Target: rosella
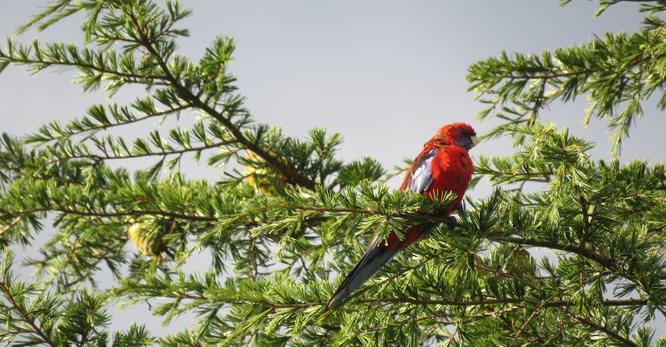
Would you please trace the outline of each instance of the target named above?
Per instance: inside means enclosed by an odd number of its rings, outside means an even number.
[[[475,130],[469,125],[465,123],[453,123],[442,126],[433,137],[425,143],[423,149],[410,166],[407,171],[400,189],[420,193],[429,199],[450,192],[455,194],[456,198],[446,210],[446,216],[458,209],[471,178],[473,171],[473,165],[468,152],[475,144],[476,136]],[[400,251],[425,236],[428,232],[425,228],[411,227],[405,231],[402,238],[393,232],[386,240],[382,240],[377,236],[371,241],[365,254],[343,281],[330,300],[327,307],[334,308],[341,304],[343,300],[370,278],[383,266],[387,263]]]

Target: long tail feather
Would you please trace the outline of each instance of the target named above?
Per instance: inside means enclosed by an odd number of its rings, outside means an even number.
[[[373,277],[378,271],[382,267],[387,263],[401,250],[421,237],[421,231],[413,228],[406,233],[405,237],[402,241],[395,235],[391,235],[385,243],[376,237],[370,244],[366,252],[350,273],[346,277],[327,304],[327,308],[334,308],[339,306],[343,301],[347,297],[364,283]]]

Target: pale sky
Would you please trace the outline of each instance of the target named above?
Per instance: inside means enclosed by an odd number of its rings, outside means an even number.
[[[466,72],[468,66],[477,60],[496,55],[502,50],[527,53],[588,42],[596,33],[637,30],[642,18],[633,5],[612,6],[602,17],[593,18],[596,2],[578,1],[562,9],[556,0],[377,1],[270,0],[250,1],[191,0],[182,2],[195,13],[180,25],[190,29],[191,37],[180,41],[181,52],[198,58],[216,35],[233,36],[237,41],[235,60],[231,65],[242,94],[247,97],[247,105],[257,121],[280,126],[291,136],[305,136],[308,129],[318,126],[343,134],[345,141],[341,148],[341,157],[347,161],[367,155],[376,158],[388,168],[418,153],[423,142],[443,124],[453,121],[468,121],[480,132],[487,130],[495,123],[477,121],[474,116],[482,107],[467,90]],[[1,130],[16,135],[32,132],[47,121],[73,119],[83,114],[92,103],[108,101],[103,94],[82,94],[80,86],[72,84],[74,71],[46,72],[31,77],[23,68],[9,67],[0,77]],[[661,112],[649,107],[623,148],[622,160],[645,159],[655,162],[665,160],[666,141]],[[570,126],[573,133],[597,142],[594,157],[609,158],[605,122],[594,122],[586,129],[580,123],[586,107],[584,100],[574,104],[553,106],[547,117],[560,126]],[[13,36],[15,29],[46,3],[42,0],[3,1],[3,9],[0,13],[0,38]],[[78,21],[74,17],[43,33],[29,32],[19,39],[27,42],[36,36],[42,39],[79,43]],[[123,329],[133,320],[145,324],[160,336],[160,323],[135,307],[114,317],[113,327]],[[505,140],[476,146],[474,155],[508,154],[513,150]],[[190,163],[185,169],[193,177],[217,178],[210,169]],[[141,90],[135,89],[118,94],[117,102],[128,102]],[[470,194],[476,197],[488,195],[489,187],[483,185]],[[192,321],[180,320],[178,326],[186,326]],[[30,250],[23,250],[19,257],[25,256]],[[138,133],[147,128],[134,129]]]

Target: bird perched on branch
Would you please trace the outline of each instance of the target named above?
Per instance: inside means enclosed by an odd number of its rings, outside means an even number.
[[[430,200],[449,192],[455,194],[456,198],[445,211],[446,216],[458,209],[471,178],[473,171],[473,165],[468,152],[475,144],[476,136],[475,130],[469,125],[465,123],[453,123],[442,126],[433,137],[425,143],[423,149],[410,166],[407,171],[400,190],[420,193]],[[380,239],[378,235],[371,241],[366,252],[350,273],[346,277],[327,304],[327,308],[333,308],[339,306],[346,297],[368,280],[383,266],[387,263],[400,251],[420,239],[428,233],[427,229],[419,227],[412,227],[404,231],[403,238],[394,233],[385,240]]]

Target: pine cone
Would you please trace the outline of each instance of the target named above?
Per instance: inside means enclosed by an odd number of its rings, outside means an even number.
[[[248,162],[243,167],[243,171],[248,183],[257,191],[267,194],[274,194],[277,189],[285,186],[285,180],[284,176],[274,170],[270,167],[266,165],[265,161],[254,152],[247,149],[244,159]],[[257,167],[250,165],[250,163],[254,163]],[[269,151],[269,153],[274,154],[274,152]]]
[[[143,219],[135,222],[127,229],[128,237],[137,251],[140,253],[157,261],[163,260],[169,252],[163,238],[167,231],[159,220],[152,218],[143,218]]]

